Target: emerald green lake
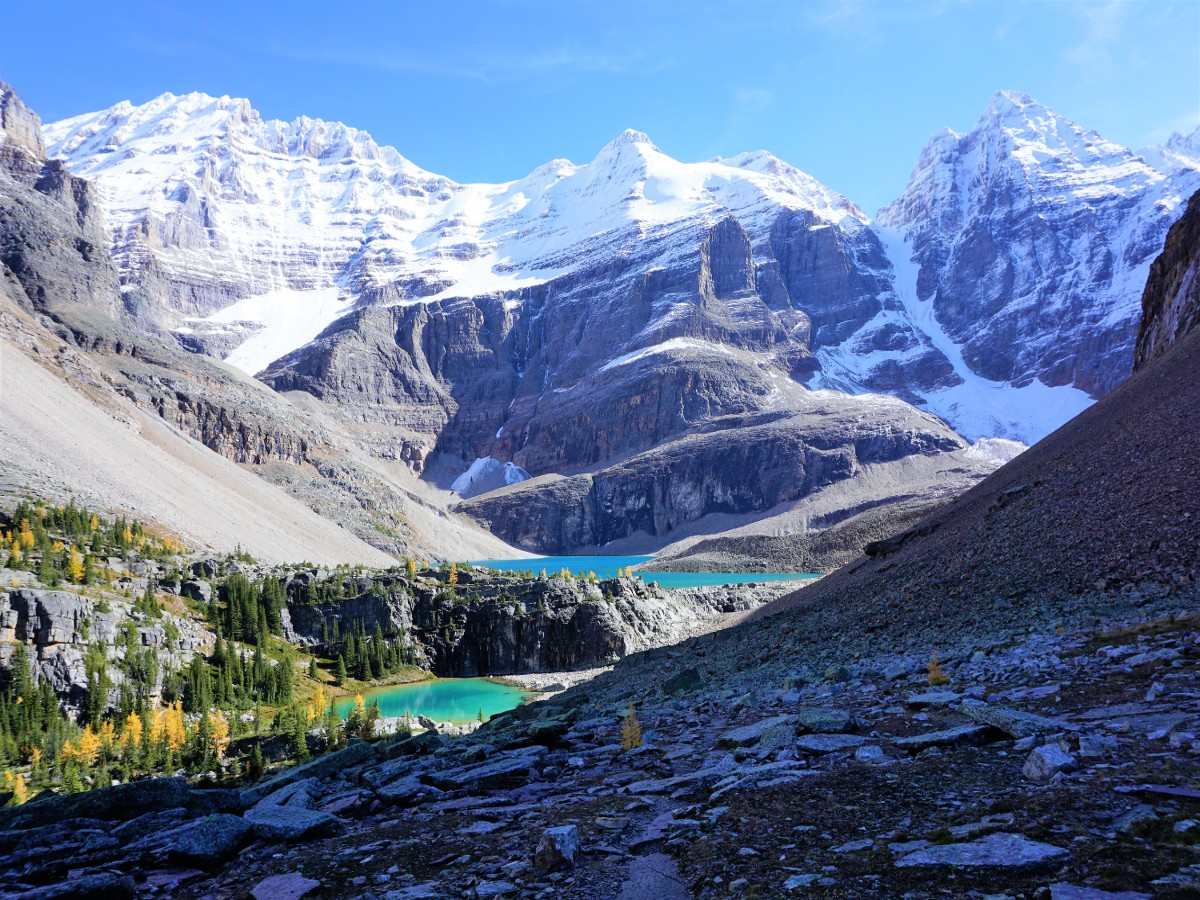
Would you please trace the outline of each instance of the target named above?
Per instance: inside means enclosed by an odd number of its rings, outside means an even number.
[[[618,570],[648,562],[654,557],[644,555],[620,556],[557,556],[522,559],[498,559],[474,561],[472,565],[484,566],[501,571],[532,571],[537,574],[544,568],[549,575],[566,568],[578,577],[593,572],[601,579],[616,577]],[[722,572],[706,573],[638,571],[634,573],[648,583],[656,580],[663,589],[810,579],[820,577],[816,574],[799,573]]]
[[[485,720],[496,714],[516,708],[527,691],[483,678],[458,678],[454,679],[439,679],[378,689],[363,695],[367,701],[378,701],[382,716],[393,717],[423,715],[437,722],[463,723],[476,720],[481,710]],[[339,713],[344,719],[354,705],[353,699],[349,698],[336,704]]]

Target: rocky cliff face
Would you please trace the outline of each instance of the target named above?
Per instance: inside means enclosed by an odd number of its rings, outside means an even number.
[[[1142,298],[1142,318],[1138,334],[1134,365],[1139,370],[1164,353],[1200,323],[1200,192],[1191,196],[1186,213],[1169,231],[1163,251],[1154,261]]]
[[[118,282],[108,259],[108,241],[93,187],[87,182],[70,174],[62,161],[46,159],[39,118],[24,105],[9,86],[0,81],[0,184],[7,198],[0,206],[0,272],[20,285],[17,295],[26,308],[55,320],[62,317],[64,307],[72,306],[113,315],[119,307]]]
[[[380,470],[320,414],[295,407],[284,398],[205,357],[182,351],[174,340],[163,342],[153,322],[145,318],[145,289],[122,283],[110,254],[108,230],[92,184],[68,172],[63,162],[42,157],[38,119],[6,85],[0,87],[0,323],[13,352],[24,352],[60,378],[80,388],[106,415],[131,422],[128,403],[160,417],[179,431],[235,463],[251,466],[322,515],[388,551],[433,553],[422,519],[447,521],[441,505],[423,499],[390,472]],[[79,479],[71,466],[86,465],[87,455],[97,449],[62,429],[63,447],[38,448],[29,459],[8,458],[22,473],[22,486],[72,494]],[[125,490],[116,502],[107,483],[105,495],[93,498],[101,508],[125,508],[139,499]],[[496,542],[450,525],[457,542],[495,548]],[[195,481],[214,477],[185,471],[174,477]],[[6,384],[5,403],[29,401],[17,397]],[[48,464],[56,455],[71,459],[66,467]],[[366,557],[381,562],[368,547]]]
[[[284,637],[298,644],[318,644],[335,621],[343,634],[360,624],[369,635],[377,624],[385,635],[404,634],[411,642],[423,667],[442,677],[464,677],[563,671],[608,665],[629,654],[675,640],[722,612],[722,599],[696,592],[685,596],[645,586],[638,578],[610,579],[591,584],[556,577],[529,579],[463,573],[461,582],[453,591],[429,581],[380,576],[359,581],[360,594],[338,602],[312,605],[289,603]]]
[[[673,532],[710,514],[736,515],[768,510],[856,476],[865,466],[921,455],[946,454],[966,447],[960,438],[936,419],[916,412],[901,402],[882,398],[845,405],[845,398],[837,395],[812,400],[804,413],[733,416],[718,419],[684,437],[595,472],[563,478],[535,479],[463,502],[458,509],[486,524],[492,531],[518,546],[556,553],[601,547],[637,535],[668,541]]]
[[[14,588],[0,595],[0,665],[8,670],[16,643],[27,645],[36,682],[48,681],[62,702],[73,709],[80,709],[86,695],[87,683],[85,656],[89,647],[101,647],[112,664],[108,673],[113,685],[112,703],[125,676],[117,664],[126,658],[126,644],[122,635],[123,628],[133,627],[133,646],[153,650],[158,662],[156,682],[148,688],[154,696],[160,691],[164,674],[169,668],[177,670],[196,653],[211,650],[212,634],[187,619],[167,614],[162,621],[153,621],[131,612],[129,604],[113,600],[104,603],[67,591],[32,588]],[[170,622],[177,637],[170,637],[164,624]]]

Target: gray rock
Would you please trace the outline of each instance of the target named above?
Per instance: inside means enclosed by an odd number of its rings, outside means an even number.
[[[1081,757],[1089,758],[1103,756],[1116,751],[1119,746],[1117,736],[1100,734],[1086,734],[1080,736],[1078,742],[1078,752]]]
[[[508,896],[519,893],[520,889],[514,883],[502,880],[490,881],[485,880],[476,885],[473,890],[473,895],[477,898],[499,897]]]
[[[806,707],[798,710],[795,717],[798,730],[802,732],[830,734],[852,732],[858,730],[858,724],[851,714],[841,710],[819,707]]]
[[[819,882],[823,876],[819,874],[796,874],[788,877],[783,886],[783,890],[790,892],[810,887]]]
[[[83,900],[129,900],[137,896],[137,886],[134,877],[117,872],[104,872],[94,874],[80,875],[58,884],[45,886],[15,895],[21,900]]]
[[[435,797],[443,792],[434,787],[423,783],[417,775],[410,775],[395,780],[376,789],[376,793],[382,798],[397,806],[404,807],[415,805],[428,798]]]
[[[832,849],[834,853],[844,853],[859,852],[864,850],[871,849],[874,845],[874,840],[870,838],[864,838],[844,843]]]
[[[291,841],[300,839],[311,834],[336,830],[341,824],[335,815],[314,809],[315,797],[322,791],[316,778],[307,778],[284,786],[265,797],[244,813],[244,818],[251,826],[255,836],[273,841]]]
[[[695,690],[701,685],[702,681],[698,670],[689,668],[663,682],[663,689],[667,696],[675,696]]]
[[[1049,781],[1057,774],[1061,772],[1072,772],[1076,767],[1076,761],[1074,757],[1065,751],[1058,744],[1055,743],[1036,748],[1031,752],[1024,765],[1022,771],[1025,777],[1035,782],[1044,783]]]
[[[1157,813],[1154,807],[1148,804],[1140,804],[1118,815],[1113,821],[1113,828],[1119,832],[1125,832],[1135,828],[1145,822],[1157,820]]]
[[[723,748],[734,748],[760,744],[772,748],[782,746],[795,735],[798,720],[796,716],[782,715],[764,719],[752,724],[739,727],[725,732],[718,738],[716,746]]]
[[[542,871],[552,871],[574,867],[580,844],[578,827],[574,825],[551,827],[543,832],[534,856],[534,865]]]
[[[314,834],[336,830],[340,824],[340,820],[331,814],[315,810],[291,806],[273,806],[248,810],[244,815],[244,819],[249,823],[255,836],[271,841],[295,841]]]
[[[1073,726],[1062,721],[1024,712],[991,705],[979,700],[965,699],[959,709],[963,714],[977,722],[995,727],[1014,738],[1023,738],[1043,734],[1074,730]]]
[[[893,743],[896,747],[914,753],[937,747],[979,746],[995,739],[996,731],[990,725],[965,725],[907,737],[895,739]]]
[[[803,735],[796,739],[795,745],[802,750],[809,752],[822,754],[836,752],[858,747],[866,743],[868,739],[859,735],[837,734],[812,734]]]
[[[319,881],[305,877],[299,872],[291,872],[284,874],[271,876],[259,881],[251,891],[251,896],[256,900],[299,900],[321,886]]]
[[[881,764],[886,762],[887,758],[880,746],[877,745],[861,746],[855,751],[855,761],[867,764]]]
[[[206,604],[211,602],[212,596],[212,588],[209,582],[196,579],[191,579],[186,581],[181,585],[179,593],[183,597]]]
[[[427,780],[442,790],[457,790],[480,791],[526,780],[538,759],[547,753],[547,747],[538,745],[499,755],[486,763],[430,773]]]
[[[219,814],[203,818],[171,833],[167,846],[169,858],[182,863],[206,866],[217,863],[231,856],[249,836],[251,827],[242,817],[226,814]]]
[[[894,864],[898,867],[945,865],[955,867],[979,867],[1034,868],[1066,855],[1068,851],[1055,846],[1031,840],[1019,835],[1004,833],[995,833],[971,842],[933,846],[916,851],[903,857]]]

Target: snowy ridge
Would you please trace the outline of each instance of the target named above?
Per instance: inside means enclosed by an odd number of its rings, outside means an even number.
[[[1173,137],[1171,147],[1135,153],[1084,129],[1020,93],[998,92],[972,130],[964,135],[947,130],[933,137],[920,156],[903,196],[878,213],[877,226],[892,246],[891,261],[898,272],[917,265],[909,289],[896,285],[910,314],[944,351],[964,378],[962,367],[990,382],[1071,386],[1095,398],[1128,374],[1142,291],[1150,265],[1187,197],[1200,187],[1200,161],[1189,154],[1200,144],[1200,134]]]
[[[642,274],[694,263],[699,243],[716,223],[734,217],[752,245],[755,290],[721,299],[734,324],[762,320],[765,308],[791,316],[784,326],[821,364],[809,386],[853,392],[894,390],[944,417],[969,438],[1002,436],[1029,443],[1047,434],[1118,380],[1148,266],[1186,197],[1200,185],[1200,131],[1133,154],[1019,94],[999,91],[968,134],[944,130],[926,145],[903,196],[881,211],[876,225],[852,202],[763,150],[694,164],[670,159],[642,132],[626,130],[583,165],[554,159],[512,183],[463,185],[424,170],[360,130],[303,117],[290,123],[262,119],[247,100],[166,94],[138,107],[127,103],[45,127],[49,152],[98,184],[111,227],[114,255],[127,290],[150,284],[153,297],[166,297],[165,320],[252,374],[309,342],[335,319],[364,304],[402,305],[503,293],[510,312],[523,302],[515,292],[590,268],[620,264]],[[790,265],[847,265],[873,282],[876,305],[864,314],[851,285],[809,340],[801,318],[820,312],[789,297],[762,293],[762,272],[782,271],[774,229],[788,210],[805,213],[799,228],[836,235],[838,259],[822,258],[801,232]],[[644,329],[590,367],[606,372],[652,354],[684,349],[728,352],[716,337],[687,330],[695,297],[683,291],[660,299]],[[764,362],[796,347],[761,346]],[[805,303],[828,302],[818,289]]]
[[[420,169],[391,148],[378,145],[364,131],[303,117],[291,123],[263,120],[245,99],[165,94],[139,107],[123,102],[110,109],[54,123],[45,129],[51,153],[100,186],[113,234],[114,254],[125,281],[137,283],[147,269],[160,268],[173,282],[217,284],[223,289],[197,303],[195,290],[181,289],[173,313],[203,319],[241,299],[277,315],[289,314],[276,300],[289,292],[310,336],[316,332],[315,310],[331,316],[373,288],[393,304],[513,290],[539,284],[666,231],[690,232],[732,214],[763,233],[780,207],[811,210],[824,221],[865,224],[866,218],[851,202],[765,152],[696,164],[682,164],[661,153],[643,133],[627,130],[584,166],[556,159],[515,182],[462,185]],[[234,364],[260,365],[261,352],[229,357]],[[670,241],[663,243],[663,265],[673,257]],[[331,305],[324,291],[337,288],[340,302]],[[301,334],[289,326],[276,332]]]

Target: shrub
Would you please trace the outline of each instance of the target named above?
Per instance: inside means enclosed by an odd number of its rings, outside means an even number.
[[[626,714],[622,719],[621,736],[621,744],[623,752],[642,746],[642,730],[631,701]]]
[[[931,686],[937,687],[946,685],[949,681],[948,677],[943,671],[940,665],[937,651],[933,650],[930,662],[926,665],[927,671],[927,683]]]

